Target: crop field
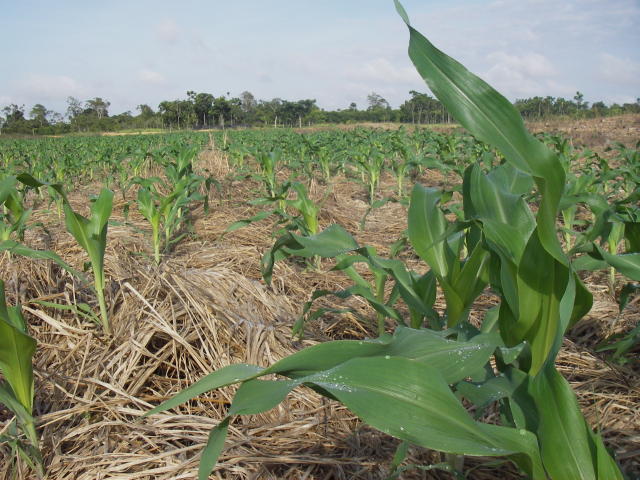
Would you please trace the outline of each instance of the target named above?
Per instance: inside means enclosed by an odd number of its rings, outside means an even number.
[[[429,42],[411,29],[414,64],[463,126],[442,131],[419,127],[236,130],[133,135],[0,140],[0,478],[101,479],[354,479],[635,478],[640,476],[640,301],[640,141],[638,116],[615,117],[607,129],[596,123],[530,126],[530,135],[515,110],[492,90],[481,97],[476,79],[460,65],[431,51]],[[443,77],[426,74],[431,61]]]

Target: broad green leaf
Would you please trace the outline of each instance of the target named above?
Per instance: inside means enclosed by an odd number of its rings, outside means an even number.
[[[635,281],[640,281],[640,253],[636,253],[620,254],[616,255],[608,253],[606,250],[596,245],[597,251],[604,261],[613,267],[622,274]]]
[[[547,470],[552,478],[565,479],[574,478],[584,480],[597,479],[596,460],[592,454],[593,445],[592,434],[582,415],[576,397],[567,381],[553,367],[547,367],[531,382],[531,393],[538,409],[539,423],[537,434],[540,441],[543,461]],[[618,478],[619,474],[612,478]]]
[[[523,254],[522,259],[518,267],[518,278],[517,282],[519,307],[517,320],[515,324],[501,324],[501,332],[508,337],[507,343],[512,345],[526,340],[531,344],[532,356],[532,365],[530,373],[534,375],[539,371],[547,360],[558,340],[564,333],[560,308],[569,282],[569,272],[567,268],[553,257],[542,247],[538,236],[532,235]]]
[[[32,409],[34,392],[33,379],[32,360],[36,347],[36,341],[27,334],[25,325],[18,307],[7,307],[5,302],[4,283],[0,280],[0,370],[20,404],[30,413]]]
[[[307,237],[296,235],[292,235],[301,248],[294,250],[296,255],[307,257],[311,257],[317,255],[326,258],[331,258],[357,249],[358,245],[352,236],[343,228],[337,224],[333,224],[321,232],[316,235]]]
[[[398,327],[393,336],[387,336],[377,339],[357,341],[347,340],[328,342],[310,347],[281,360],[260,374],[277,373],[291,377],[298,378],[315,372],[328,370],[353,358],[378,356],[379,357],[394,356],[408,358],[438,369],[447,382],[454,383],[469,375],[471,371],[477,370],[478,365],[484,365],[500,342],[499,338],[494,334],[479,335],[466,342],[461,342],[445,339],[431,330]]]
[[[514,167],[513,164],[505,163],[491,170],[487,175],[488,179],[495,185],[500,185],[502,189],[514,195],[521,196],[529,194],[534,187],[535,184],[531,175]]]
[[[545,145],[536,139],[526,130],[521,115],[509,101],[485,82],[470,72],[462,65],[436,48],[431,42],[411,26],[406,13],[397,0],[395,0],[396,8],[408,27],[410,34],[409,55],[417,70],[434,94],[462,125],[477,138],[499,149],[506,159],[517,168],[534,176],[535,181],[542,194],[542,198],[537,215],[538,233],[541,243],[548,252],[562,264],[568,263],[556,235],[556,219],[560,199],[564,190],[565,172],[556,155]]]
[[[293,388],[301,383],[297,380],[269,380],[251,379],[242,383],[234,397],[232,405],[227,415],[247,415],[263,413],[273,408],[283,401]]]
[[[447,228],[447,223],[443,213],[438,206],[441,196],[438,190],[416,184],[412,192],[408,218],[408,232],[410,241],[417,254],[434,270],[437,275],[444,278],[448,275],[451,260],[453,255],[448,251],[445,235]]]
[[[492,243],[515,264],[519,263],[528,240],[535,228],[535,220],[531,211],[521,196],[511,193],[493,177],[484,175],[478,166],[474,165],[468,169],[465,187],[465,201],[471,202],[474,215],[482,221],[484,227],[483,232]]]
[[[525,430],[519,431],[506,427],[490,426],[475,422],[454,395],[438,371],[432,367],[409,359],[397,357],[355,358],[330,370],[306,377],[304,383],[313,383],[330,393],[368,424],[399,439],[428,448],[450,453],[465,455],[497,456],[525,454],[529,461],[529,472],[536,478],[544,478],[535,437]]]
[[[261,263],[262,276],[268,285],[271,281],[274,265],[276,261],[289,255],[296,255],[306,258],[310,258],[316,256],[327,258],[332,258],[359,248],[358,244],[352,236],[343,228],[338,225],[334,224],[317,234],[312,236],[306,237],[289,233],[277,239],[272,248],[263,257]]]

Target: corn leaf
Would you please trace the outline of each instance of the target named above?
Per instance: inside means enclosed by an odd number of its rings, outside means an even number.
[[[438,206],[442,195],[437,189],[423,187],[417,183],[412,191],[408,217],[408,232],[410,241],[417,254],[431,267],[438,276],[443,278],[447,276],[455,256],[446,241],[447,223],[443,213]]]
[[[83,273],[76,270],[59,257],[58,255],[53,252],[45,250],[35,250],[28,247],[13,240],[7,240],[0,243],[0,252],[4,251],[30,258],[44,260],[50,260],[68,272],[81,279],[85,279],[85,275]]]
[[[592,457],[592,451],[596,446],[593,442],[592,433],[585,421],[573,392],[567,381],[553,368],[547,367],[532,381],[530,389],[538,410],[539,424],[537,432],[540,443],[545,466],[551,477],[555,479],[574,478],[583,480],[596,479],[613,479],[622,478],[617,467],[609,465],[609,468],[602,470],[609,473],[614,472],[613,476],[601,477],[594,466],[597,462]]]
[[[411,26],[407,15],[398,0],[394,0],[398,12],[405,22],[410,32],[409,55],[417,70],[434,94],[463,126],[477,138],[499,149],[508,161],[517,168],[532,175],[542,195],[537,217],[538,231],[542,245],[555,259],[564,264],[568,263],[557,238],[555,225],[560,199],[564,190],[565,172],[556,155],[545,145],[533,137],[526,129],[520,114],[507,99],[481,79],[470,72],[461,64],[438,49],[426,38]]]
[[[497,456],[524,454],[528,460],[528,465],[520,465],[536,478],[545,478],[535,437],[531,432],[475,422],[453,394],[438,370],[421,362],[399,357],[355,358],[330,370],[306,377],[304,383],[312,383],[330,393],[366,422],[376,428],[397,438],[428,448],[455,454]]]
[[[32,358],[36,348],[36,341],[28,335],[19,307],[7,307],[5,301],[4,282],[0,281],[0,370],[11,388],[16,398],[28,413],[32,411],[33,401],[33,381]]]

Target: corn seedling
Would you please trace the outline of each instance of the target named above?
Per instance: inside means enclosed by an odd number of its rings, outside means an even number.
[[[32,211],[24,208],[22,196],[16,187],[18,180],[14,177],[9,176],[0,181],[0,242],[8,241],[14,233],[21,242],[24,238],[24,233],[26,229],[26,223]]]
[[[98,197],[92,201],[89,219],[74,211],[67,198],[60,184],[49,185],[62,197],[64,203],[65,221],[67,230],[75,239],[88,255],[94,280],[93,286],[98,301],[103,331],[107,334],[111,332],[104,292],[105,286],[104,257],[107,240],[108,221],[111,214],[113,202],[113,192],[105,188],[102,189]],[[22,174],[17,178],[30,187],[37,188],[47,185],[28,174]]]
[[[161,258],[161,252],[165,252],[185,235],[179,232],[188,220],[188,209],[195,202],[203,200],[205,204],[205,211],[208,206],[208,197],[198,192],[199,187],[204,183],[208,189],[212,180],[208,180],[194,173],[192,163],[197,154],[197,150],[193,147],[180,147],[174,160],[166,162],[164,171],[167,178],[165,182],[158,177],[148,178],[135,178],[132,182],[140,185],[137,195],[137,202],[139,211],[151,225],[152,229],[151,235],[154,260],[159,265]]]

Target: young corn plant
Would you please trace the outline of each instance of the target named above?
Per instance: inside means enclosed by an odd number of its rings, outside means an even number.
[[[272,210],[264,211],[250,218],[237,221],[233,223],[225,230],[224,234],[231,232],[255,222],[263,220],[271,216],[276,216],[278,219],[277,224],[282,226],[277,232],[289,231],[287,232],[296,231],[305,237],[316,235],[319,229],[318,216],[320,205],[313,201],[309,196],[305,185],[299,182],[287,183],[281,187],[284,192],[284,209],[279,206]],[[252,202],[260,205],[267,204],[275,204],[280,205],[282,199],[267,199],[261,198],[256,202]],[[292,199],[287,198],[289,190],[295,191],[296,197]],[[292,209],[295,211],[295,216],[288,212]],[[316,257],[316,264],[318,260]]]
[[[435,47],[410,25],[405,11],[397,0],[396,7],[410,31],[409,56],[435,95],[467,130],[502,153],[507,163],[485,174],[477,164],[463,171],[463,218],[449,223],[440,204],[442,197],[438,191],[416,185],[410,199],[408,236],[415,253],[429,266],[432,277],[444,291],[446,306],[445,321],[424,327],[421,320],[429,318],[430,289],[415,284],[429,282],[409,273],[399,260],[380,259],[371,248],[360,247],[348,233],[336,225],[312,237],[290,236],[283,240],[286,254],[337,258],[346,267],[363,258],[394,280],[397,296],[418,313],[405,320],[389,301],[383,304],[373,297],[372,307],[399,322],[392,334],[384,332],[377,339],[332,341],[306,348],[266,368],[243,364],[228,366],[210,374],[151,411],[156,414],[212,389],[240,383],[226,417],[212,430],[200,461],[199,478],[205,480],[218,461],[231,420],[237,415],[251,415],[266,411],[281,403],[292,389],[304,386],[340,402],[368,424],[406,443],[444,452],[448,468],[462,474],[464,456],[505,457],[532,479],[622,479],[622,474],[598,435],[587,425],[571,387],[554,366],[566,330],[590,310],[592,299],[560,244],[556,222],[565,185],[565,173],[556,155],[527,131],[518,112],[506,98]],[[485,314],[480,330],[468,321],[469,308],[488,284],[500,298],[499,304]],[[471,416],[462,401],[473,403],[479,413],[496,403],[502,413],[500,424],[487,423]],[[524,176],[534,183],[540,199],[535,213],[526,203],[520,179]],[[407,446],[394,459],[395,476]]]
[[[180,240],[185,235],[177,235],[185,221],[184,212],[191,202],[200,199],[200,195],[194,192],[189,196],[188,189],[188,179],[183,179],[173,185],[173,191],[164,195],[154,182],[146,180],[141,181],[142,186],[138,190],[137,198],[138,208],[140,212],[150,224],[152,228],[152,244],[154,259],[157,265],[161,260],[161,252],[165,252],[173,244]]]
[[[112,211],[113,201],[113,191],[103,188],[98,196],[91,204],[89,217],[87,218],[74,211],[61,185],[57,184],[47,184],[40,181],[27,174],[22,174],[17,178],[26,185],[35,188],[46,186],[53,188],[61,197],[64,205],[65,221],[67,230],[84,250],[88,254],[94,281],[93,285],[99,305],[101,325],[105,334],[110,335],[111,329],[105,297],[105,287],[106,283],[104,267],[104,258],[107,241],[108,222]]]
[[[9,241],[14,234],[20,241],[24,240],[24,235],[26,228],[26,223],[32,211],[24,207],[21,194],[16,187],[18,181],[16,177],[10,176],[0,180],[0,242]]]
[[[33,415],[34,389],[32,358],[36,349],[36,342],[29,334],[19,305],[12,307],[6,305],[4,283],[0,279],[0,371],[5,380],[0,380],[0,402],[15,415],[5,433],[0,435],[0,443],[7,442],[17,457],[23,459],[41,478],[44,474],[44,470]]]
[[[137,202],[139,211],[151,225],[152,229],[151,235],[154,260],[156,264],[160,263],[162,253],[168,251],[170,247],[186,235],[180,231],[188,223],[188,210],[195,202],[204,201],[206,211],[208,207],[208,196],[200,193],[199,188],[204,183],[208,191],[211,181],[194,173],[193,168],[193,161],[198,151],[196,147],[180,147],[174,160],[165,162],[165,171],[166,181],[158,177],[146,178],[136,178],[132,181],[140,186],[137,195]]]
[[[374,203],[376,193],[385,164],[385,156],[375,143],[371,143],[361,146],[354,155],[355,160],[362,177],[363,181],[368,186],[368,197],[370,205]]]
[[[281,153],[278,151],[273,151],[271,152],[258,152],[255,156],[259,164],[260,170],[260,177],[265,187],[266,193],[269,198],[275,198],[277,189],[277,170],[281,157]]]

